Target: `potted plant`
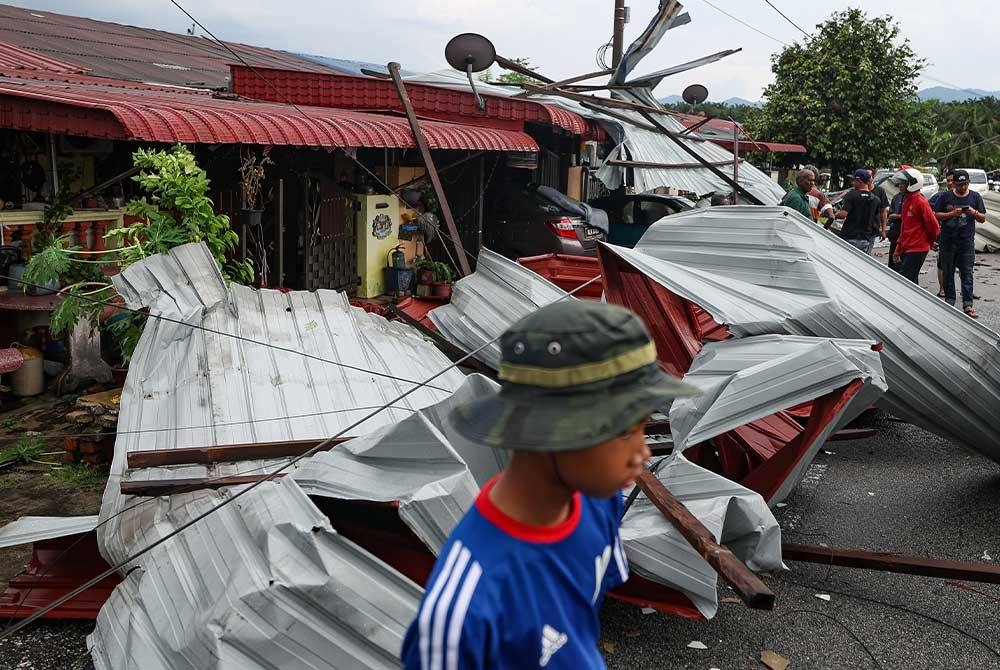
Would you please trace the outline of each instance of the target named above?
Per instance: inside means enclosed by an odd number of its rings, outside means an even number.
[[[256,227],[260,227],[263,210],[262,191],[265,175],[265,167],[273,163],[266,154],[259,158],[251,152],[242,158],[242,162],[239,171],[241,179],[241,188],[243,200],[243,207],[240,211],[241,223]]]
[[[430,295],[437,275],[437,263],[431,260],[425,258],[418,261],[413,267],[417,272],[417,296],[426,296]]]
[[[435,280],[432,286],[432,296],[442,298],[451,298],[454,276],[452,268],[446,263],[437,261],[434,265],[434,276]]]

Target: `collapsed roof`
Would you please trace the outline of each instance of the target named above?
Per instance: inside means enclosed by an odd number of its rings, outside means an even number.
[[[398,515],[430,560],[486,479],[501,468],[502,455],[461,441],[443,420],[451,404],[498,390],[494,382],[451,369],[403,399],[393,400],[416,383],[449,366],[449,360],[413,329],[348,306],[345,295],[329,291],[285,293],[226,284],[204,245],[188,244],[128,267],[114,281],[131,308],[149,306],[151,316],[136,350],[122,396],[115,456],[101,511],[98,539],[103,556],[115,565],[245,490],[238,485],[141,499],[121,493],[121,483],[265,474],[289,462],[287,458],[127,469],[129,455],[141,450],[176,451],[188,447],[320,439],[342,432],[385,403],[392,406],[349,430],[354,439],[329,452],[306,459],[286,477],[268,481],[124,566],[124,579],[102,609],[89,642],[97,669],[325,667],[323,668],[396,668],[403,633],[417,610],[421,589],[396,568],[392,550],[377,556],[336,528],[322,510],[325,499],[398,503]],[[757,569],[780,569],[780,530],[760,495],[674,456],[658,475],[741,558]],[[682,591],[692,614],[715,614],[716,574],[667,522],[638,501],[623,523],[626,551],[638,573]]]
[[[693,210],[665,218],[651,226],[634,249],[607,247],[672,292],[706,310],[737,337],[765,334],[803,335],[834,338],[862,338],[880,342],[888,389],[878,405],[897,416],[1000,462],[1000,428],[995,413],[1000,404],[1000,334],[969,317],[797,213],[782,207],[735,206]]]

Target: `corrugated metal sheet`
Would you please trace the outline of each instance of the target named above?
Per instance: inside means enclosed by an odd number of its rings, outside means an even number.
[[[72,73],[81,74],[87,72],[87,69],[61,60],[44,56],[32,50],[5,43],[0,41],[0,68],[9,69],[17,69],[38,70],[61,73]]]
[[[996,418],[1000,400],[1000,335],[962,313],[800,215],[785,208],[737,206],[694,210],[666,218],[651,227],[634,250],[612,247],[613,251],[674,293],[701,306],[738,337],[771,333],[874,340],[885,344],[882,355],[888,391],[878,404],[890,412],[1000,462],[1000,425]]]
[[[9,72],[0,77],[0,100],[15,107],[8,124],[13,128],[44,131],[56,130],[77,135],[164,142],[207,143],[233,143],[327,147],[411,148],[415,146],[408,122],[402,118],[319,107],[294,107],[284,104],[231,100],[152,87],[148,89],[117,85],[110,80],[99,84],[92,78],[77,81],[71,77],[24,79]],[[429,121],[420,121],[430,148],[494,151],[538,151],[537,143],[524,132]],[[109,114],[118,122],[117,133],[106,125],[94,125],[88,114],[94,112],[103,120]],[[77,113],[68,116],[67,109]]]
[[[345,295],[329,291],[283,293],[226,284],[204,245],[186,245],[131,266],[115,278],[117,288],[132,307],[148,305],[153,313],[182,323],[150,320],[134,355],[122,397],[114,462],[102,505],[99,543],[107,560],[118,562],[228,497],[237,489],[202,491],[156,499],[113,517],[138,500],[118,493],[129,451],[329,437],[411,387],[410,383],[303,358],[296,351],[407,379],[423,379],[449,365],[447,358],[412,330],[350,306]],[[403,633],[416,610],[421,590],[376,558],[339,536],[291,477],[263,485],[138,559],[101,614],[89,644],[98,670],[305,668],[395,668]],[[433,382],[447,391],[424,387],[351,432],[363,435],[408,417],[415,410],[447,398],[465,377],[452,369]],[[205,466],[183,466],[138,470],[134,478],[160,479],[268,472],[285,460],[267,460]],[[197,326],[245,337],[249,342],[199,330]],[[255,342],[265,342],[292,350],[280,351]]]
[[[656,471],[656,476],[721,543],[725,544],[751,569],[757,571],[781,570],[781,529],[759,494],[690,462],[678,452],[666,457],[666,462]],[[717,610],[718,579],[716,573],[666,521],[655,506],[641,493],[624,518],[620,533],[631,568],[638,574],[672,586],[687,595],[706,619],[714,616]]]
[[[347,499],[399,500],[399,517],[436,554],[451,530],[473,503],[479,487],[499,471],[507,454],[466,442],[452,430],[446,417],[454,405],[497,392],[497,384],[474,374],[453,397],[373,435],[350,442],[343,448],[315,456],[292,476],[308,494]],[[731,543],[735,552],[756,570],[781,569],[780,529],[758,494],[694,465],[678,455],[656,474],[706,525],[711,532]],[[647,578],[682,592],[707,619],[716,613],[716,573],[642,495],[624,517],[621,532],[625,549],[634,569]],[[397,466],[405,461],[405,470]]]
[[[698,353],[684,379],[702,389],[702,396],[676,399],[670,407],[670,425],[675,447],[680,451],[797,405],[815,400],[860,381],[861,387],[847,395],[818,430],[803,430],[801,439],[807,443],[781,470],[781,478],[750,473],[750,481],[769,479],[766,498],[769,506],[781,502],[799,482],[818,451],[830,436],[878,400],[887,389],[880,358],[871,341],[773,335],[764,335],[708,344]],[[780,451],[794,448],[789,442]]]
[[[479,254],[476,271],[454,284],[451,302],[430,312],[428,316],[447,339],[466,351],[473,351],[495,338],[518,319],[565,296],[566,292],[547,281],[532,271],[485,248]],[[500,359],[500,344],[496,342],[477,354],[476,358],[497,370]]]
[[[624,137],[623,142],[609,153],[608,158],[671,165],[689,165],[693,159],[672,140],[661,133],[626,123],[618,123],[617,126]],[[652,168],[632,169],[635,192],[647,192],[659,187],[671,187],[701,195],[717,192],[728,193],[733,188],[705,167],[689,168]],[[767,175],[744,160],[739,166],[739,183],[765,203],[777,203],[785,192]],[[715,143],[696,137],[685,137],[681,141],[709,162],[717,165],[718,169],[731,177],[733,173],[733,154]],[[598,178],[613,190],[622,184],[624,167],[605,164],[597,173]],[[658,120],[672,132],[679,133],[685,130],[683,124],[668,115],[659,115]],[[639,113],[623,111],[618,113],[633,119],[640,125],[648,125]]]
[[[0,548],[4,548],[88,532],[94,529],[98,522],[98,515],[90,516],[62,517],[24,516],[0,528]]]
[[[96,76],[136,81],[208,88],[226,88],[229,76],[228,64],[236,60],[226,48],[206,37],[194,36],[53,13],[48,11],[2,5],[0,9],[0,40],[91,71]],[[279,67],[309,71],[331,71],[316,62],[282,51],[230,42],[224,43],[252,65]]]
[[[289,70],[250,68],[232,65],[233,91],[248,98],[313,106],[385,111],[403,111],[395,85],[391,80],[336,74],[300,72]],[[486,109],[483,113],[478,110],[475,97],[471,91],[419,83],[407,82],[406,89],[415,111],[420,116],[468,123],[507,122],[520,130],[527,121],[550,123],[578,136],[588,133],[588,123],[579,115],[558,107],[531,100],[485,94]]]

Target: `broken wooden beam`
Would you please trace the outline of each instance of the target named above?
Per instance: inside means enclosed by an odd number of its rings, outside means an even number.
[[[387,67],[396,87],[399,98],[409,123],[414,139],[435,192],[442,215],[445,221],[451,243],[456,252],[457,272],[463,277],[472,273],[458,229],[432,157],[400,73],[400,64],[395,62],[390,62]]]
[[[287,441],[173,449],[136,451],[127,453],[127,462],[129,469],[198,464],[206,464],[299,456],[315,448],[322,443],[327,442],[319,451],[326,451],[351,439],[349,436],[330,440],[320,439]]]
[[[733,589],[751,609],[773,610],[775,596],[762,580],[748,568],[727,548],[717,543],[710,531],[676,498],[672,495],[653,473],[644,468],[636,481],[637,485],[670,523],[674,526],[696,551]]]
[[[208,478],[186,478],[155,480],[138,480],[122,481],[120,485],[120,492],[124,495],[131,495],[141,497],[154,497],[174,495],[196,491],[214,489],[255,483],[268,478],[267,474],[243,475]],[[283,472],[270,477],[272,479],[278,479],[285,476]]]
[[[964,562],[906,556],[892,553],[852,550],[810,545],[782,544],[783,559],[804,562],[843,567],[856,568],[940,578],[1000,584],[1000,565],[985,563]]]

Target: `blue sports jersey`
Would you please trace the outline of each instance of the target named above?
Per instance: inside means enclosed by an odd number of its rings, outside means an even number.
[[[446,542],[431,575],[415,621],[411,625],[403,642],[402,659],[407,670],[527,669],[532,668],[586,670],[606,668],[599,649],[599,609],[606,591],[626,581],[629,571],[618,533],[623,504],[620,494],[606,500],[575,494],[568,519],[556,527],[540,528],[520,523],[500,511],[487,496],[495,479],[482,488],[474,507],[465,515]]]

